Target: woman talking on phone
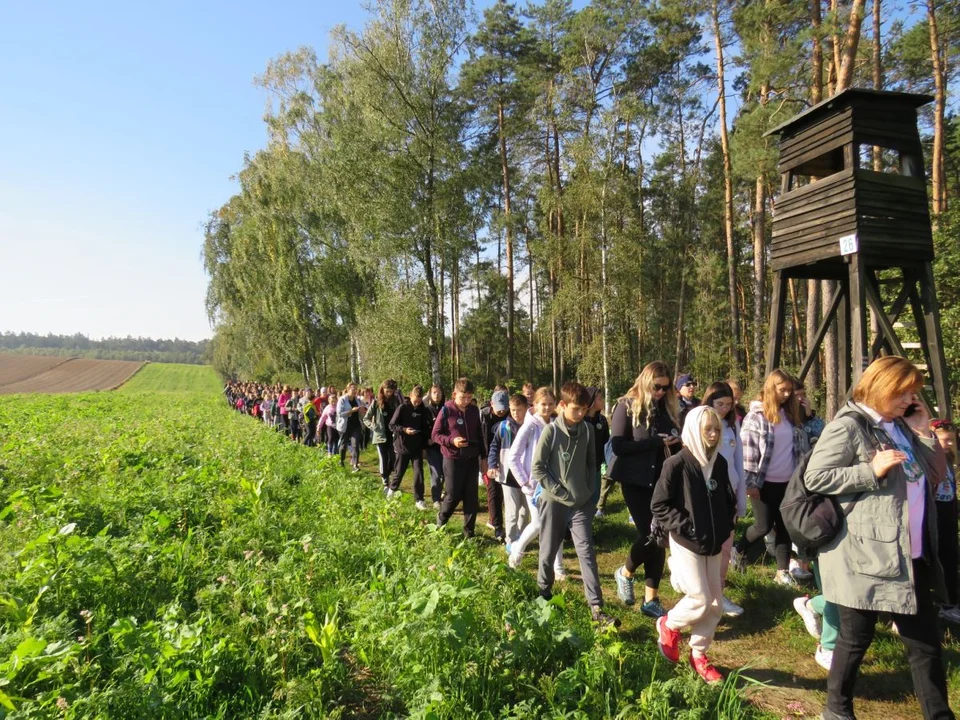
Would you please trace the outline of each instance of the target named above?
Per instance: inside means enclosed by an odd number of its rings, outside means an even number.
[[[656,361],[648,364],[642,371],[631,388],[618,402],[612,414],[610,431],[613,460],[609,473],[612,480],[620,483],[626,504],[635,522],[638,534],[624,565],[615,572],[618,596],[627,606],[635,603],[634,574],[642,564],[644,571],[644,600],[640,611],[651,617],[658,618],[666,614],[658,595],[665,559],[665,551],[650,536],[653,515],[651,505],[654,488],[659,477],[665,458],[681,449],[679,426],[679,402],[666,363]]]
[[[826,427],[812,454],[804,478],[809,491],[835,497],[846,519],[836,537],[821,549],[818,556],[825,599],[839,606],[840,628],[829,675],[827,703],[822,716],[827,720],[854,718],[853,696],[860,665],[873,639],[878,612],[891,612],[898,632],[906,647],[914,685],[924,719],[954,719],[949,705],[933,594],[944,595],[943,571],[938,560],[938,539],[934,489],[946,476],[945,456],[929,428],[929,416],[917,396],[924,382],[921,372],[903,357],[886,356],[869,365],[854,389],[853,398]]]

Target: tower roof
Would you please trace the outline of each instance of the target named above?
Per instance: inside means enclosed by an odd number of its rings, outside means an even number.
[[[889,109],[916,109],[935,100],[930,95],[854,88],[850,88],[811,107],[781,124],[766,132],[764,136],[789,134],[809,125],[846,107],[864,107],[873,111]]]

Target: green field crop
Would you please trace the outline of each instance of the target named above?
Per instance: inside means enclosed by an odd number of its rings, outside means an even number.
[[[381,717],[456,718],[754,718],[761,714],[742,699],[735,674],[719,687],[707,687],[684,668],[664,667],[650,637],[593,630],[580,591],[560,591],[550,603],[537,599],[534,578],[506,567],[502,553],[436,528],[413,510],[383,499],[379,478],[345,472],[335,463],[226,408],[213,376],[187,378],[174,366],[149,366],[127,392],[53,396],[20,396],[0,408],[0,717],[152,718]],[[149,393],[144,386],[165,389],[190,382],[206,392]]]
[[[214,393],[219,391],[221,386],[213,369],[209,366],[182,364],[160,364],[152,363],[144,366],[131,378],[119,388],[119,392],[130,393],[148,392],[157,393]]]

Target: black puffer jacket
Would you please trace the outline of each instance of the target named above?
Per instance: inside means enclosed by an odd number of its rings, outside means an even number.
[[[612,415],[610,426],[611,445],[613,456],[612,468],[607,468],[610,478],[620,483],[648,488],[654,487],[660,474],[666,454],[666,449],[660,433],[679,436],[679,430],[666,411],[662,400],[655,408],[648,422],[643,418],[638,426],[633,426],[633,419],[629,401],[621,399],[616,406]],[[672,449],[675,453],[680,450],[680,445],[674,445]]]
[[[665,461],[659,481],[653,493],[651,508],[656,522],[668,532],[674,540],[687,549],[699,555],[712,556],[720,553],[724,542],[729,538],[734,528],[734,518],[736,511],[736,499],[729,480],[727,464],[724,458],[718,454],[711,474],[717,486],[713,491],[709,490],[699,463],[689,450],[685,449]]]

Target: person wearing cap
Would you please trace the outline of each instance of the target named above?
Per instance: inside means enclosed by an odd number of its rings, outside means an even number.
[[[504,503],[502,486],[487,475],[487,459],[489,452],[490,444],[495,432],[495,427],[507,417],[509,412],[509,394],[505,386],[497,384],[489,404],[481,410],[481,428],[483,444],[483,451],[481,463],[482,478],[487,490],[488,526],[492,528],[498,542],[505,543],[506,539],[503,516]]]
[[[678,393],[680,416],[680,424],[682,429],[685,418],[688,412],[701,404],[701,400],[695,396],[697,384],[691,374],[681,374],[676,379],[675,386]]]

